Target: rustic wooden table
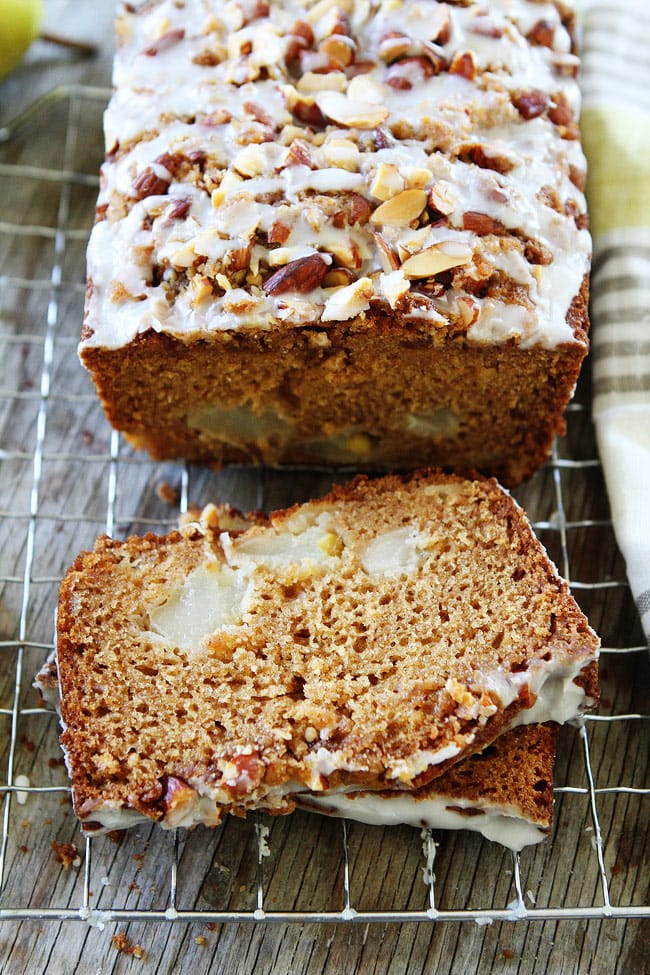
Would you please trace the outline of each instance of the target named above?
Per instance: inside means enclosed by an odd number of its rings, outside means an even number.
[[[285,505],[326,489],[333,479],[323,472],[226,471],[218,474],[136,457],[108,427],[75,353],[83,305],[84,247],[92,216],[101,151],[101,114],[110,77],[112,4],[50,0],[47,18],[56,29],[97,42],[99,55],[91,61],[72,60],[39,43],[15,75],[0,84],[0,195],[0,553],[0,722],[4,727],[0,760],[0,970],[9,973],[242,973],[471,973],[641,973],[648,970],[648,826],[650,803],[648,772],[648,657],[612,531],[589,415],[589,378],[586,372],[553,460],[517,494],[552,555],[571,579],[576,596],[603,638],[601,716],[562,731],[556,782],[556,826],[550,840],[517,856],[470,834],[436,834],[435,880],[425,883],[426,850],[417,830],[368,828],[297,814],[285,819],[229,822],[219,829],[175,836],[150,829],[133,830],[118,843],[105,836],[86,846],[71,812],[54,717],[42,709],[30,681],[51,647],[58,579],[77,552],[105,529],[117,535],[170,528],[184,504],[227,500],[244,509]],[[59,87],[18,126],[6,126],[18,113]],[[268,828],[268,854],[258,842],[257,824]]]

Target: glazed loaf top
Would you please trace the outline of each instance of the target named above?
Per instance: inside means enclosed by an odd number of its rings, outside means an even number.
[[[236,0],[150,0],[120,5],[113,96],[105,117],[107,147],[96,223],[89,246],[89,294],[83,343],[116,349],[149,329],[187,336],[221,329],[315,326],[354,319],[357,327],[371,327],[383,312],[403,324],[477,342],[552,347],[585,339],[584,299],[577,300],[589,268],[590,248],[583,194],[585,167],[576,121],[579,105],[570,11],[562,5],[525,0],[443,3],[432,0]]]

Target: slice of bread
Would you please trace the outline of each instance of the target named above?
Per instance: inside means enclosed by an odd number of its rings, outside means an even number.
[[[450,767],[447,771],[419,789],[347,792],[296,792],[293,797],[298,808],[334,817],[342,817],[372,825],[403,825],[440,830],[469,830],[516,851],[542,841],[551,831],[553,815],[553,775],[559,726],[551,721],[541,725],[521,725],[503,733],[482,751],[468,756]],[[34,683],[48,707],[60,711],[59,687],[56,654],[52,652],[37,675]],[[110,818],[114,828],[131,824],[129,811],[113,810]],[[197,810],[196,795],[188,790],[189,809]]]
[[[58,662],[64,749],[71,778],[76,812],[89,829],[110,828],[147,816],[168,826],[219,822],[225,812],[244,813],[251,807],[289,813],[299,792],[417,790],[516,724],[569,720],[597,699],[597,639],[515,502],[496,482],[424,472],[410,477],[358,478],[320,500],[275,513],[242,532],[236,519],[226,531],[219,510],[209,506],[198,520],[167,536],[98,541],[94,551],[80,555],[62,583],[58,617]]]
[[[324,794],[312,792],[296,794],[297,807],[327,815],[342,817],[375,825],[407,825],[447,830],[467,829],[517,851],[528,845],[539,843],[551,832],[553,811],[553,774],[559,725],[550,722],[542,725],[522,725],[505,732],[481,752],[473,754],[450,767],[445,773],[419,789]]]

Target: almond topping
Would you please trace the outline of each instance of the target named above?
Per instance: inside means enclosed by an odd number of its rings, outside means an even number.
[[[356,280],[355,275],[350,269],[342,267],[336,267],[328,271],[323,281],[323,288],[337,288],[347,286]]]
[[[338,92],[326,91],[319,94],[317,99],[319,108],[325,116],[338,123],[347,127],[365,129],[374,129],[390,115],[389,110],[386,106],[369,102],[352,100]]]
[[[171,29],[164,33],[150,46],[144,49],[141,53],[149,57],[153,57],[167,50],[185,38],[185,30],[182,28],[179,29]]]
[[[385,84],[396,90],[409,90],[441,71],[445,63],[444,59],[435,65],[430,57],[417,56],[404,58],[393,63],[388,69],[384,78]]]
[[[450,40],[451,34],[451,22],[450,9],[448,4],[439,2],[431,15],[429,29],[431,31],[430,40],[442,45],[446,44]]]
[[[296,83],[297,89],[302,92],[313,92],[327,90],[332,90],[343,92],[347,89],[348,79],[343,71],[332,71],[325,73],[318,73],[311,71],[306,71]]]
[[[382,61],[389,63],[407,55],[411,51],[412,45],[412,40],[408,36],[397,31],[391,31],[381,37],[377,50],[377,54]]]
[[[470,51],[459,51],[454,56],[450,64],[449,69],[449,73],[459,75],[471,81],[476,77],[476,68],[473,53]]]
[[[297,97],[290,104],[290,109],[293,114],[298,120],[306,125],[318,128],[324,128],[326,124],[326,119],[313,97],[309,96],[303,98]]]
[[[341,321],[348,320],[364,312],[369,306],[370,300],[374,294],[373,282],[366,276],[349,285],[334,292],[327,300],[322,315],[322,321]]]
[[[359,158],[360,155],[358,146],[352,140],[339,138],[332,139],[323,146],[323,153],[326,160],[329,164],[352,172],[356,172],[358,168]]]
[[[422,189],[407,189],[381,204],[374,212],[370,218],[370,222],[377,225],[406,226],[418,218],[426,207],[427,195]]]
[[[458,200],[450,183],[444,180],[438,180],[431,188],[429,192],[429,203],[433,209],[446,216],[452,213],[456,208],[458,204]]]
[[[526,35],[527,40],[532,44],[552,48],[554,39],[555,29],[554,25],[547,20],[541,19],[535,23]]]
[[[328,264],[320,254],[312,254],[295,260],[276,271],[264,282],[263,289],[267,295],[274,294],[281,294],[288,291],[295,291],[301,293],[305,293],[320,286],[328,270]]]
[[[542,91],[538,89],[533,89],[520,92],[512,96],[512,103],[522,117],[527,120],[535,118],[541,115],[546,109],[549,103],[547,95]]]
[[[468,263],[472,255],[468,248],[464,255],[452,256],[441,249],[440,245],[434,245],[410,257],[402,264],[402,271],[407,278],[414,279],[432,277],[442,272]]]
[[[502,234],[505,232],[505,226],[498,220],[485,213],[477,211],[466,211],[463,215],[463,229],[473,232],[479,235]]]
[[[337,68],[344,68],[351,64],[354,59],[355,53],[355,44],[351,39],[340,34],[334,34],[321,42],[318,49],[327,56],[332,64]]]
[[[284,244],[289,237],[291,232],[290,226],[278,220],[276,220],[269,229],[267,238],[269,244]]]
[[[404,189],[404,180],[395,164],[381,162],[377,168],[376,173],[370,188],[370,193],[375,197],[385,202]]]
[[[399,268],[399,261],[397,256],[383,236],[379,232],[373,235],[378,250],[378,254],[384,273],[388,274]]]

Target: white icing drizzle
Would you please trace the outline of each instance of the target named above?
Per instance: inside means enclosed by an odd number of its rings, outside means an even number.
[[[385,826],[404,825],[437,829],[467,829],[475,832],[518,852],[525,846],[541,842],[548,833],[544,827],[527,818],[514,806],[481,800],[470,800],[429,793],[421,798],[407,792],[384,793],[379,795],[367,791],[354,793],[318,794],[298,794],[295,798],[299,807],[333,816],[351,819],[371,825]],[[472,814],[462,814],[461,809],[470,809]]]
[[[427,0],[338,0],[209,2],[205,0],[163,0],[159,4],[120,9],[114,76],[116,90],[105,116],[106,144],[111,153],[104,166],[99,205],[107,214],[94,228],[88,251],[88,273],[93,286],[87,309],[87,344],[116,349],[150,328],[179,336],[218,330],[302,325],[348,319],[379,306],[435,327],[460,315],[459,298],[469,299],[477,313],[466,329],[468,341],[551,347],[576,340],[565,318],[590,263],[590,237],[573,219],[585,211],[585,198],[570,179],[586,167],[579,144],[543,113],[524,120],[511,100],[522,92],[542,92],[548,108],[562,98],[575,114],[580,106],[570,39],[554,4],[509,0],[458,7]],[[458,285],[427,301],[418,296],[420,281],[386,292],[386,274],[391,273],[372,233],[377,230],[398,261],[440,243],[468,247],[487,275],[518,286],[519,297],[478,297]],[[364,281],[364,301],[353,287],[334,301],[327,279],[304,292],[264,293],[263,281],[275,270],[316,252]],[[430,192],[443,180],[451,201],[443,221],[374,227],[367,218],[381,201],[411,187]],[[337,16],[364,71],[325,70],[320,44],[335,36]],[[175,174],[165,155],[208,158],[207,187]],[[306,126],[296,105],[337,106],[324,129]],[[411,67],[377,53],[391,34],[405,35]],[[472,145],[508,161],[505,173],[483,166],[461,150]],[[488,237],[463,223],[468,211],[493,219],[502,230]],[[369,209],[359,221],[335,218],[356,193]],[[477,74],[471,80],[449,69],[455,57],[470,50]],[[524,256],[524,241],[535,240],[551,258],[548,264],[531,264]],[[288,130],[308,154],[304,160],[277,136]],[[160,182],[142,200],[135,186],[149,174]],[[525,36],[543,21],[548,35],[544,43],[529,43]],[[300,70],[289,69],[284,57],[296,43]],[[286,239],[269,243],[267,236],[279,224],[286,228]],[[245,277],[233,271],[242,253],[252,269]],[[309,24],[314,41],[303,41],[296,23]],[[448,30],[432,40],[431,29],[448,18]],[[376,147],[377,124],[388,134],[385,147]],[[189,202],[181,217],[170,216],[173,203]],[[444,58],[446,68],[427,76],[436,57]],[[554,189],[557,203],[551,206],[541,188]],[[431,151],[430,139],[439,140],[449,152]],[[383,196],[384,172],[392,189]]]

